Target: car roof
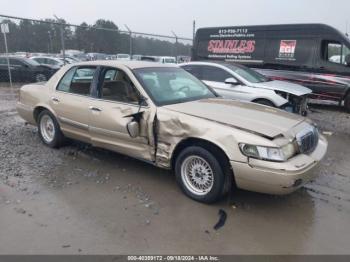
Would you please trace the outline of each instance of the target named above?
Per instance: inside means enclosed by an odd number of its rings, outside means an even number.
[[[31,59],[35,58],[39,58],[52,59],[57,59],[57,57],[45,56],[33,56],[29,58],[31,58]]]
[[[211,65],[221,67],[227,67],[234,66],[240,68],[246,68],[246,67],[240,64],[235,63],[233,62],[215,61],[190,61],[192,62],[183,63],[178,66],[195,65]]]
[[[84,62],[74,63],[74,65],[91,65],[110,66],[110,67],[117,66],[125,66],[131,69],[143,68],[160,67],[171,67],[178,68],[177,66],[160,63],[143,61],[130,61],[112,60],[98,60],[94,61],[88,61]]]

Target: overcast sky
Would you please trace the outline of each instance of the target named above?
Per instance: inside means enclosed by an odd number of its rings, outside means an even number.
[[[195,19],[198,27],[233,25],[272,24],[289,23],[325,23],[333,26],[344,32],[348,21],[350,30],[350,0],[211,0],[92,0],[0,0],[0,14],[12,15],[38,19],[53,18],[53,13],[71,23],[79,24],[84,21],[90,24],[100,18],[112,20],[121,28],[125,30],[124,24],[126,24],[133,30],[141,32],[147,32],[170,35],[172,30],[180,36],[192,37],[192,23]]]

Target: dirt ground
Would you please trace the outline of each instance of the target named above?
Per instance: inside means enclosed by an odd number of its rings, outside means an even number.
[[[204,205],[188,199],[177,186],[172,173],[121,155],[75,142],[58,150],[48,148],[40,142],[36,127],[25,125],[15,111],[15,96],[6,88],[0,88],[0,254],[180,254],[350,254],[350,115],[337,108],[329,107],[313,107],[309,117],[315,120],[326,134],[329,141],[329,151],[321,165],[318,178],[293,194],[278,197],[237,190],[231,197],[213,205]],[[213,229],[219,218],[219,209],[225,210],[227,215],[226,223],[218,230]]]

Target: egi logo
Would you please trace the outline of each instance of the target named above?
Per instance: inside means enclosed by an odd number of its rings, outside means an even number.
[[[297,41],[295,40],[281,40],[280,44],[279,55],[280,58],[292,58],[294,57],[296,45]]]

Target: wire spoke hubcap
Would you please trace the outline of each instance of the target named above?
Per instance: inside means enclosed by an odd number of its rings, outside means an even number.
[[[188,156],[183,162],[181,168],[181,173],[182,179],[188,190],[197,195],[204,195],[208,193],[213,188],[214,177],[212,169],[208,162],[204,159],[198,156]]]
[[[43,138],[47,143],[51,143],[54,139],[55,135],[55,129],[54,124],[52,118],[47,115],[45,115],[41,118],[40,125],[41,134]]]

